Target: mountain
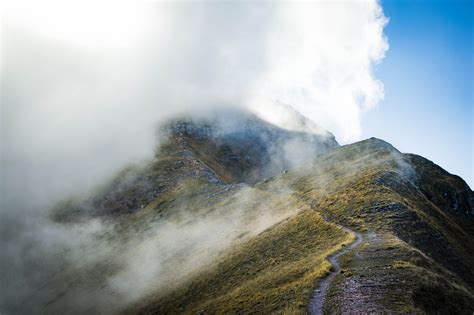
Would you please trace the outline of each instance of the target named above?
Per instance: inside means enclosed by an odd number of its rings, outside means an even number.
[[[204,115],[186,116],[166,122],[161,128],[160,133],[165,140],[161,143],[153,160],[145,165],[128,167],[123,170],[92,198],[78,205],[58,206],[68,211],[59,215],[69,216],[76,212],[86,213],[90,215],[112,215],[132,213],[142,208],[164,193],[173,190],[178,184],[187,180],[202,180],[214,185],[235,184],[253,184],[277,174],[317,155],[339,146],[333,135],[312,123],[311,127],[318,130],[318,134],[283,129],[266,122],[250,112],[234,109],[212,111]],[[304,129],[308,126],[307,118],[298,117]],[[88,213],[87,209],[94,209],[94,213]],[[296,118],[295,112],[290,112]]]
[[[250,312],[303,312],[307,310],[312,290],[331,268],[323,259],[355,238],[339,228],[344,226],[360,233],[364,237],[361,245],[340,259],[342,268],[328,291],[324,307],[324,312],[335,313],[347,312],[443,313],[470,314],[474,309],[473,273],[474,257],[474,222],[473,193],[463,180],[446,172],[431,162],[419,156],[401,153],[384,141],[373,138],[332,150],[291,171],[256,185],[261,190],[270,191],[291,187],[291,196],[302,209],[295,215],[258,235],[240,247],[228,253],[216,267],[168,295],[148,301],[137,308],[141,313],[196,312],[201,310],[205,313]]]
[[[387,142],[373,138],[340,147],[332,134],[317,127],[284,129],[265,121],[250,113],[237,110],[227,110],[200,117],[181,117],[163,124],[160,134],[164,135],[154,159],[144,165],[128,167],[90,196],[63,202],[54,209],[52,217],[56,224],[72,227],[79,222],[101,222],[107,227],[93,240],[80,248],[78,259],[64,261],[59,270],[52,270],[38,284],[41,288],[28,296],[21,305],[9,305],[11,312],[61,313],[67,312],[147,314],[282,313],[438,313],[473,314],[474,303],[474,193],[463,180],[420,156],[401,153]]]

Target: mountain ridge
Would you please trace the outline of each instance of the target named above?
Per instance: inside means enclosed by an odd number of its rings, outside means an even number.
[[[368,258],[363,262],[359,262],[362,266],[347,268],[352,263],[346,259],[344,273],[336,278],[336,284],[330,291],[324,310],[334,312],[348,312],[355,310],[363,312],[391,311],[398,312],[430,313],[436,309],[441,312],[450,312],[469,313],[473,308],[474,296],[472,292],[473,278],[470,266],[474,260],[472,239],[470,230],[459,229],[458,222],[442,227],[443,223],[426,217],[427,214],[438,216],[439,210],[426,200],[426,196],[415,189],[409,195],[416,194],[416,199],[405,201],[402,196],[407,194],[404,189],[416,180],[417,163],[410,163],[414,155],[404,155],[384,141],[373,138],[335,149],[316,158],[317,174],[305,171],[308,166],[281,176],[290,176],[297,171],[296,181],[291,185],[299,195],[298,200],[308,200],[310,208],[328,217],[330,221],[347,226],[364,233],[364,248],[355,255],[364,255]],[[336,158],[344,160],[351,159],[352,163],[347,171],[341,174],[333,173],[332,164]],[[171,310],[187,312],[198,308],[168,309],[167,299],[151,304],[161,311]],[[360,282],[358,290],[354,293],[354,285],[344,284],[347,278],[356,278]],[[307,186],[313,186],[316,191],[321,190],[320,197],[311,197]],[[263,308],[258,305],[249,305],[250,309],[273,311],[277,309]],[[473,194],[464,181],[457,184],[468,193]],[[468,214],[466,226],[472,227],[474,222],[472,215]],[[367,160],[377,161],[366,174]],[[465,210],[473,209],[471,203],[459,202]],[[369,186],[365,177],[361,183],[358,177],[362,174],[371,178]],[[323,182],[336,183],[335,187],[320,187]],[[225,308],[214,308],[206,309],[212,313],[229,309]],[[205,289],[199,286],[185,292],[198,292]],[[369,285],[373,279],[377,280],[379,288]],[[445,171],[443,175],[450,180],[457,180]],[[268,185],[280,179],[270,179],[263,185]],[[437,305],[437,299],[445,300],[445,305]],[[405,292],[395,289],[393,285],[404,287]],[[354,170],[354,163],[361,165],[361,169]],[[372,197],[356,198],[361,193]],[[415,160],[423,159],[423,163],[432,163],[417,156]],[[456,241],[461,241],[466,244],[459,247]],[[331,171],[331,178],[326,178],[327,171]],[[380,253],[381,257],[373,256],[374,251]],[[352,290],[349,297],[343,290]],[[191,304],[184,295],[180,298]],[[361,207],[354,214],[353,207]],[[347,298],[341,302],[340,298],[341,294]],[[371,172],[377,165],[380,170]],[[433,278],[432,274],[438,274],[439,278]],[[146,314],[154,308],[146,308]],[[318,184],[308,184],[308,180]],[[364,293],[364,287],[370,294]],[[343,184],[337,184],[340,179]],[[334,292],[342,289],[341,293]]]
[[[56,274],[51,290],[57,298],[47,303],[41,311],[82,310],[94,313],[273,313],[306,313],[314,290],[332,270],[327,259],[353,242],[355,236],[340,227],[346,227],[360,234],[363,242],[337,259],[341,267],[328,289],[323,308],[325,312],[468,313],[474,311],[474,274],[470,268],[474,263],[474,225],[473,192],[463,180],[420,156],[401,153],[388,142],[373,138],[340,147],[333,138],[282,129],[244,113],[243,118],[234,115],[231,125],[223,124],[211,116],[197,119],[180,118],[162,126],[166,136],[153,160],[145,165],[125,169],[92,196],[82,200],[62,203],[55,208],[53,217],[59,225],[97,219],[113,223],[113,228],[100,237],[100,241],[111,254],[97,262],[105,272],[90,279],[86,276],[95,265],[86,264],[80,268],[68,267]],[[85,305],[75,303],[82,296],[89,296],[91,288],[99,296],[108,296],[104,301],[95,300]],[[303,146],[308,156],[292,162],[290,154]],[[302,145],[286,147],[293,140]],[[127,290],[114,286],[118,280]]]

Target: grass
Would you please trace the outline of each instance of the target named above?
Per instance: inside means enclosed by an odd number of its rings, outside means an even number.
[[[406,313],[432,313],[436,309],[442,313],[456,312],[461,314],[474,312],[474,300],[472,268],[474,264],[474,249],[472,228],[474,224],[473,217],[465,214],[471,208],[467,197],[473,194],[462,180],[449,174],[425,159],[411,155],[403,155],[394,150],[380,150],[373,139],[334,150],[300,169],[293,171],[289,179],[303,201],[323,213],[331,220],[365,233],[367,240],[357,252],[345,256],[342,266],[348,271],[337,276],[326,306],[326,311],[339,312],[349,312],[355,310],[362,312],[375,312],[382,310]],[[336,171],[333,163],[339,164]],[[441,201],[446,191],[448,196]],[[429,292],[425,296],[419,292]],[[377,236],[370,240],[372,234]]]
[[[454,194],[466,202],[464,186],[449,175],[436,169],[434,175],[431,165],[423,159],[400,153],[387,144],[373,139],[331,151],[299,168],[257,184],[253,189],[268,194],[290,192],[289,206],[299,205],[300,212],[266,231],[237,245],[187,284],[168,293],[157,293],[127,311],[131,313],[239,313],[305,313],[312,290],[327,273],[330,267],[326,257],[351,241],[352,236],[344,233],[335,225],[321,221],[321,213],[329,220],[364,233],[366,241],[357,250],[341,257],[342,273],[338,275],[329,293],[326,305],[327,312],[376,312],[382,310],[405,313],[432,313],[436,307],[442,312],[472,313],[474,301],[469,268],[472,261],[472,218],[462,217],[462,211],[453,212],[446,201],[440,202],[435,197],[443,190],[455,188]],[[431,176],[436,176],[434,187],[428,185]],[[265,201],[272,208],[271,198]]]
[[[189,283],[170,294],[155,299],[151,298],[141,305],[129,310],[130,313],[195,313],[201,311],[208,313],[262,313],[281,312],[291,314],[305,311],[316,279],[320,279],[331,269],[326,257],[352,241],[354,236],[346,233],[334,225],[323,221],[318,213],[307,208],[293,217],[260,234],[244,244],[228,252],[207,272],[202,273]]]
[[[165,314],[172,313],[278,313],[293,314],[306,313],[312,290],[331,268],[327,257],[352,241],[354,236],[343,232],[336,224],[347,226],[365,235],[363,245],[339,259],[343,272],[336,276],[327,298],[326,311],[340,313],[357,311],[367,313],[385,311],[399,313],[474,313],[474,278],[472,268],[474,264],[474,220],[470,212],[472,193],[462,180],[449,174],[425,159],[412,155],[402,154],[383,141],[371,139],[330,151],[300,167],[251,186],[226,185],[209,181],[209,172],[205,167],[199,171],[206,176],[195,176],[195,161],[176,154],[174,144],[139,177],[139,181],[147,176],[153,178],[153,184],[167,189],[149,199],[145,192],[136,205],[146,202],[144,206],[119,220],[114,236],[126,239],[152,229],[163,220],[179,223],[184,230],[192,221],[215,217],[243,219],[239,226],[225,231],[224,236],[231,241],[206,264],[184,280],[173,283],[166,289],[157,290],[127,309],[125,313]],[[216,151],[212,144],[190,142],[190,146],[200,147],[200,157],[208,157],[205,161],[226,183],[238,180],[240,164],[229,170],[220,164],[220,153],[210,154],[205,150]],[[126,200],[118,199],[118,206]],[[329,222],[322,220],[323,214]]]

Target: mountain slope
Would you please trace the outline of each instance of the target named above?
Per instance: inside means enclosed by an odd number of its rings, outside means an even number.
[[[173,120],[162,128],[167,135],[154,159],[145,165],[126,169],[89,198],[66,202],[55,208],[55,219],[63,224],[99,219],[114,224],[91,247],[109,253],[96,261],[67,266],[49,278],[44,295],[31,297],[32,305],[42,305],[38,310],[49,313],[70,310],[93,313],[270,313],[306,313],[314,290],[331,269],[327,258],[354,240],[355,236],[340,227],[347,227],[361,234],[363,243],[339,258],[341,269],[329,287],[324,306],[327,312],[470,313],[474,311],[474,275],[471,267],[474,263],[474,226],[473,193],[463,180],[448,173],[423,157],[401,153],[384,141],[374,138],[340,147],[330,133],[317,134],[285,130],[265,122],[248,113],[230,112],[199,118]],[[101,272],[90,275],[99,265]]]
[[[57,252],[57,267],[46,268],[30,285],[35,292],[24,297],[27,303],[8,305],[6,309],[15,312],[53,313],[68,310],[93,313],[114,313],[152,293],[166,292],[186,282],[195,274],[206,270],[228,249],[248,241],[266,229],[302,211],[303,206],[281,190],[268,191],[247,184],[281,172],[295,162],[288,152],[287,144],[293,149],[295,143],[304,146],[302,152],[309,156],[321,153],[339,145],[329,133],[323,136],[285,130],[267,123],[248,113],[232,113],[233,124],[220,116],[175,120],[164,126],[165,139],[161,144],[154,159],[143,165],[129,166],[89,197],[65,201],[52,210],[55,222],[75,230],[76,225],[99,223],[104,227],[76,250],[87,259],[70,259],[61,252]],[[332,244],[322,245],[323,249],[328,250],[342,242],[347,236],[330,223],[320,225],[332,231],[335,237]]]
[[[156,300],[151,299],[139,308],[143,313],[182,312],[244,312],[305,311],[316,280],[324,274],[324,264],[312,256],[323,253],[326,257],[330,252],[313,247],[316,241],[329,242],[328,235],[321,226],[321,213],[330,220],[352,228],[363,233],[365,242],[355,252],[344,256],[342,262],[343,272],[337,276],[327,298],[326,311],[337,312],[398,312],[423,313],[442,312],[471,313],[474,306],[473,281],[471,267],[474,263],[472,232],[474,222],[472,214],[472,192],[462,180],[445,172],[430,162],[418,156],[401,154],[387,143],[376,139],[372,139],[337,149],[316,158],[313,162],[258,185],[260,189],[272,191],[281,187],[293,188],[292,197],[310,207],[294,217],[259,235],[243,246],[233,251],[208,274],[201,275],[183,288]],[[304,258],[298,261],[298,256],[290,250],[295,247]],[[293,265],[296,259],[298,266],[297,270],[281,268]],[[432,179],[428,175],[431,171],[438,174]],[[439,199],[430,198],[434,193]],[[277,243],[282,238],[285,243]],[[281,232],[285,237],[279,238]]]
[[[325,171],[319,176],[297,179],[297,187],[315,187],[303,194],[313,207],[325,213],[329,219],[365,233],[366,240],[359,252],[346,257],[346,272],[338,277],[325,309],[344,311],[355,309],[367,311],[387,310],[397,312],[447,312],[470,313],[473,307],[473,287],[472,266],[474,262],[474,245],[472,239],[473,216],[472,191],[460,178],[451,175],[427,160],[417,156],[401,154],[388,144],[375,138],[338,149],[316,160],[315,166]],[[331,169],[337,165],[336,175],[321,188],[327,170]],[[438,200],[430,200],[424,191],[428,191],[437,196]],[[435,177],[425,175],[436,171]]]

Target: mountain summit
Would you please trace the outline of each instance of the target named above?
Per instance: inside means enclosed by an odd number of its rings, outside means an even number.
[[[339,146],[333,135],[312,123],[312,127],[317,133],[287,130],[269,123],[246,111],[238,109],[215,110],[201,115],[179,117],[166,122],[160,127],[160,134],[163,139],[153,160],[145,165],[133,166],[125,169],[96,195],[87,201],[75,206],[72,212],[69,204],[67,212],[59,212],[67,216],[79,212],[92,214],[90,208],[94,213],[111,214],[132,213],[147,205],[164,192],[169,191],[186,180],[202,180],[215,185],[234,184],[253,184],[276,175],[316,156]],[[299,114],[302,130],[307,127],[308,119]]]

